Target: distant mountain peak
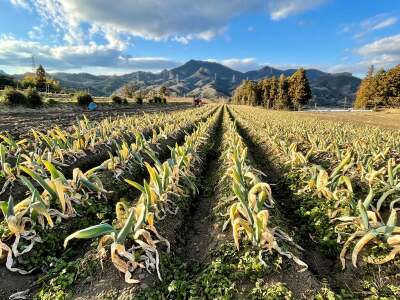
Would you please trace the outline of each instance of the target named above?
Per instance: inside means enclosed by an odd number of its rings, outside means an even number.
[[[169,90],[181,95],[200,95],[206,97],[213,97],[230,96],[235,88],[244,80],[260,80],[271,76],[279,77],[282,73],[286,76],[291,76],[297,69],[280,70],[267,65],[256,70],[243,73],[216,62],[206,61],[192,59],[178,67],[170,70],[164,70],[158,73],[139,71],[123,75],[111,76],[103,75],[99,76],[82,73],[78,74],[58,73],[54,74],[55,79],[59,80],[61,85],[66,87],[78,89],[85,89],[90,88],[90,91],[96,95],[110,95],[112,92],[117,91],[123,86],[127,84],[133,83],[144,90],[149,89],[156,89],[162,86],[166,86]],[[317,69],[306,69],[306,73],[310,83],[317,104],[327,106],[339,106],[345,98],[353,99],[360,82],[359,78],[354,77],[349,73],[338,73],[332,74],[321,71]]]

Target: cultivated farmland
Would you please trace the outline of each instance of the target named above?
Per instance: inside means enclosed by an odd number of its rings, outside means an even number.
[[[398,299],[400,295],[400,225],[398,220],[400,197],[400,135],[397,130],[348,122],[324,120],[299,113],[267,110],[248,106],[211,104],[196,108],[186,105],[166,106],[167,112],[114,111],[110,117],[98,114],[52,124],[52,118],[40,128],[28,123],[24,135],[5,125],[0,136],[1,183],[0,264],[0,298],[25,299],[381,299]]]

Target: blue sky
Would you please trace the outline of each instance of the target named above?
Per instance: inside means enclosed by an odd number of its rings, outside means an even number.
[[[347,71],[361,76],[372,63],[378,68],[388,68],[400,63],[400,0],[203,0],[199,1],[181,0],[121,0],[117,1],[101,0],[0,0],[0,69],[10,73],[20,73],[32,70],[32,54],[36,62],[43,64],[48,71],[87,72],[98,74],[120,74],[138,70],[158,71],[175,67],[191,59],[216,61],[241,71],[253,70],[268,65],[279,68],[312,67],[331,72]]]

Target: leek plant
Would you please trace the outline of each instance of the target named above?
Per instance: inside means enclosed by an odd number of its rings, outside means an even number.
[[[394,259],[400,253],[397,220],[397,213],[399,209],[400,185],[400,164],[398,164],[400,151],[399,132],[378,127],[362,126],[350,123],[323,121],[313,118],[307,118],[283,112],[270,112],[260,109],[248,107],[241,107],[240,112],[235,109],[234,113],[247,130],[270,146],[275,157],[288,167],[287,172],[297,175],[300,179],[297,183],[297,195],[303,195],[308,199],[318,198],[322,202],[309,203],[322,214],[332,221],[328,227],[330,231],[337,234],[337,241],[344,244],[339,258],[344,268],[348,249],[354,247],[351,259],[355,267],[361,253],[366,263],[381,264]],[[380,259],[372,259],[368,254],[368,244],[383,243],[391,252]],[[261,125],[254,122],[255,119],[263,120]],[[314,226],[321,226],[316,219]],[[385,222],[383,215],[389,216]],[[342,238],[348,234],[347,240]]]
[[[240,240],[245,237],[252,242],[252,244],[260,248],[259,257],[262,264],[266,264],[262,257],[265,252],[277,251],[281,255],[285,256],[291,259],[301,267],[300,272],[304,271],[309,267],[304,262],[291,252],[283,250],[278,242],[288,242],[301,249],[301,247],[297,246],[288,235],[278,228],[272,228],[270,210],[274,205],[271,188],[269,184],[261,181],[258,175],[262,173],[249,165],[247,154],[247,148],[237,132],[236,126],[232,121],[228,121],[226,133],[224,137],[225,141],[225,151],[223,157],[226,167],[226,173],[220,182],[224,184],[227,180],[233,192],[233,197],[229,200],[233,201],[229,208],[229,219],[224,225],[224,229],[230,223],[232,229],[234,241],[238,251],[240,247]]]

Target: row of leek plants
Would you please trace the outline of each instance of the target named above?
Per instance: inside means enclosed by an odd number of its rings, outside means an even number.
[[[83,173],[79,168],[74,169],[72,179],[67,179],[50,161],[44,160],[37,163],[45,173],[32,170],[22,165],[21,169],[30,179],[21,174],[19,178],[29,190],[29,196],[15,205],[11,195],[8,202],[0,202],[0,206],[5,217],[1,227],[3,228],[0,243],[0,258],[7,255],[6,265],[9,270],[25,274],[30,273],[34,269],[27,271],[13,267],[14,259],[30,252],[35,244],[41,242],[41,238],[34,229],[36,225],[50,229],[54,227],[54,223],[58,224],[63,221],[77,216],[75,205],[85,206],[91,197],[105,200],[110,193],[104,189],[100,174],[104,170],[111,170],[117,179],[134,167],[144,168],[144,157],[151,157],[156,159],[158,153],[153,150],[167,137],[172,137],[184,128],[200,121],[196,119],[189,121],[166,125],[161,132],[154,131],[152,136],[147,140],[141,135],[137,135],[135,142],[129,145],[125,141],[118,145],[117,156],[112,156],[99,166]],[[43,189],[42,193],[32,184],[31,179]],[[21,240],[25,241],[19,246]],[[25,242],[30,243],[25,246]],[[23,248],[22,252],[18,248]]]
[[[383,264],[395,259],[400,252],[400,228],[397,221],[400,199],[400,164],[397,164],[399,146],[392,131],[379,128],[365,128],[355,125],[347,125],[343,123],[322,123],[315,120],[307,120],[284,113],[275,113],[253,108],[241,109],[238,114],[242,123],[252,134],[270,145],[275,155],[286,167],[287,176],[296,176],[296,193],[305,199],[301,205],[305,214],[311,217],[312,225],[317,231],[325,226],[317,240],[322,243],[331,239],[336,239],[336,243],[343,244],[339,257],[345,269],[347,252],[352,248],[351,258],[353,266],[357,266],[358,257],[363,254],[364,262],[374,264]],[[366,249],[377,245],[385,249],[372,254]],[[328,158],[322,165],[318,164],[320,157]],[[267,120],[263,125],[255,124],[257,120]],[[334,147],[327,146],[327,140]],[[376,144],[377,139],[383,144]],[[305,136],[309,142],[305,142]]]
[[[160,280],[162,279],[159,269],[159,244],[165,244],[167,253],[171,250],[169,241],[160,235],[157,229],[159,222],[166,218],[176,215],[180,208],[180,203],[186,201],[198,192],[194,173],[201,162],[201,157],[204,152],[209,141],[210,135],[219,117],[217,114],[198,126],[196,130],[185,138],[185,143],[181,146],[177,145],[171,149],[171,157],[162,163],[154,156],[154,166],[145,163],[149,176],[149,180],[144,180],[143,185],[127,179],[126,182],[139,190],[141,194],[138,200],[133,204],[121,200],[116,205],[116,218],[112,224],[104,223],[75,232],[66,238],[64,244],[66,248],[72,239],[91,239],[99,237],[98,248],[100,259],[107,255],[106,249],[110,249],[111,261],[118,270],[125,274],[125,282],[130,283],[138,283],[139,279],[133,278],[134,272],[140,269],[145,269],[149,272],[156,271]]]
[[[32,129],[32,134],[28,137],[16,141],[10,134],[4,133],[0,134],[0,177],[3,185],[0,194],[3,194],[7,189],[9,190],[16,181],[21,173],[19,166],[24,165],[32,169],[34,168],[35,161],[46,160],[59,167],[67,167],[83,157],[96,151],[96,147],[102,146],[110,150],[115,143],[124,140],[133,140],[136,135],[142,132],[153,131],[164,126],[195,117],[199,118],[211,112],[212,108],[205,107],[198,110],[182,111],[168,113],[146,114],[139,116],[122,117],[112,120],[107,118],[99,122],[94,121],[90,122],[86,117],[76,122],[71,128],[62,129],[58,127],[50,129],[45,133]]]
[[[8,195],[16,193],[18,198],[24,193],[26,189],[19,179],[19,175],[24,172],[19,168],[22,165],[39,173],[42,177],[46,177],[47,172],[43,167],[42,160],[48,160],[71,178],[73,169],[78,166],[83,171],[90,169],[86,166],[86,162],[94,158],[94,162],[106,160],[108,152],[111,158],[113,154],[120,154],[126,151],[125,146],[136,139],[144,136],[143,132],[148,133],[150,132],[154,136],[162,135],[172,127],[190,122],[202,120],[212,113],[213,109],[211,109],[202,114],[192,111],[186,115],[182,114],[176,115],[172,115],[176,118],[169,119],[163,124],[159,123],[149,124],[142,124],[137,128],[131,128],[130,134],[126,138],[114,139],[111,137],[104,147],[101,155],[96,155],[97,151],[85,152],[88,156],[83,158],[82,164],[76,164],[70,165],[65,169],[66,165],[61,164],[54,160],[50,154],[46,155],[37,155],[33,153],[29,155],[21,154],[22,159],[14,161],[15,167],[11,168],[9,164],[5,163],[1,165],[4,170],[3,174],[9,174],[2,177],[6,180],[3,185],[2,192],[0,192],[3,198],[7,198]],[[4,149],[0,146],[0,161],[7,161]],[[89,167],[95,167],[94,163]],[[146,134],[146,136],[151,134]]]
[[[260,248],[259,257],[261,264],[266,264],[263,259],[263,255],[274,251],[292,260],[301,267],[300,272],[304,271],[309,267],[303,261],[286,248],[291,247],[302,251],[302,248],[295,243],[291,237],[277,226],[273,227],[274,221],[274,201],[270,185],[261,180],[262,172],[251,166],[248,155],[248,149],[238,132],[235,123],[227,117],[228,120],[223,138],[223,161],[225,173],[219,184],[225,185],[231,188],[230,196],[225,199],[215,208],[217,211],[225,207],[221,215],[229,217],[222,228],[226,229],[230,225],[232,231],[235,244],[238,250],[240,246],[240,240],[245,239],[249,240],[255,246]],[[284,248],[281,244],[285,244]]]

